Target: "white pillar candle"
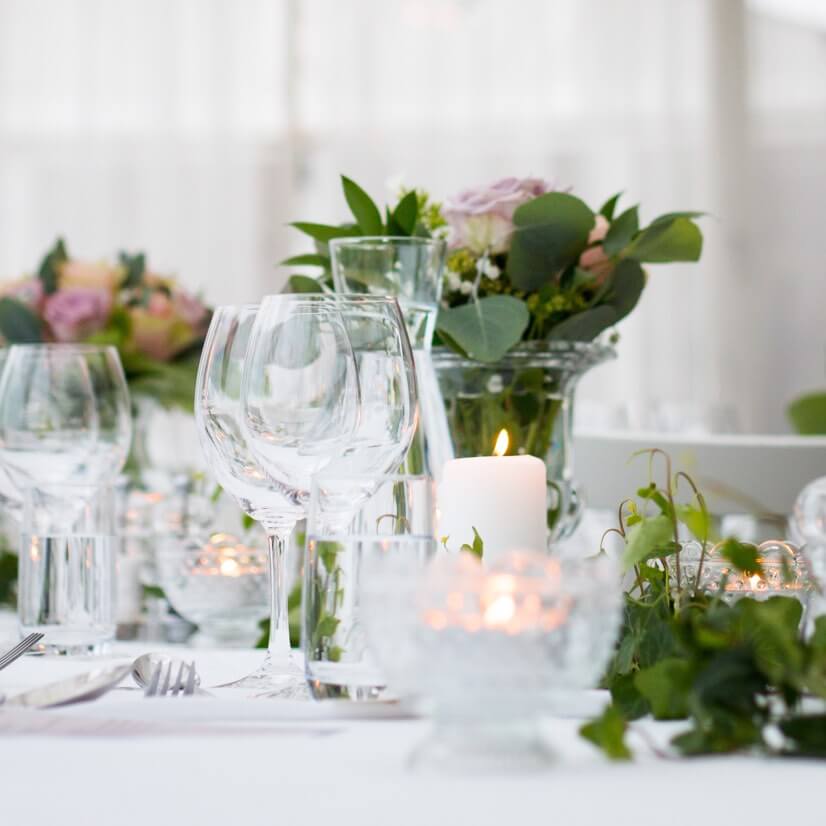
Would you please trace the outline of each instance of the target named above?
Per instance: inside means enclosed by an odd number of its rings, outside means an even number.
[[[546,467],[540,459],[530,456],[493,456],[450,460],[444,465],[442,479],[438,487],[439,511],[439,534],[447,539],[447,547],[456,552],[462,544],[472,544],[474,527],[484,542],[483,560],[488,564],[511,550],[545,552],[547,547]]]

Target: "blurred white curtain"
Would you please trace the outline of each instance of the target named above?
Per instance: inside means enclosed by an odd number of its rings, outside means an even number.
[[[796,13],[820,0],[796,0],[792,16],[783,0],[235,0],[0,0],[0,276],[31,267],[55,234],[64,232],[77,252],[93,256],[121,247],[148,249],[155,266],[179,272],[213,301],[251,299],[279,284],[274,262],[302,246],[302,239],[282,226],[290,219],[337,220],[346,214],[336,178],[343,171],[383,198],[387,179],[399,175],[440,195],[499,176],[533,174],[551,177],[594,203],[622,188],[628,203],[642,202],[644,218],[672,208],[705,208],[706,253],[700,266],[656,267],[638,312],[622,326],[619,361],[596,372],[583,383],[584,397],[645,403],[661,399],[734,404],[746,429],[782,430],[784,403],[802,389],[826,384],[823,204],[826,199],[826,50],[822,18]]]

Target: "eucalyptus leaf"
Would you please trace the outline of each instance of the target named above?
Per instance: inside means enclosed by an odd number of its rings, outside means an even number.
[[[637,261],[630,259],[624,259],[617,264],[614,271],[610,287],[602,303],[609,305],[614,309],[616,316],[615,323],[624,318],[634,309],[640,298],[646,283],[646,276],[644,271]]]
[[[679,261],[696,262],[701,256],[703,240],[700,228],[690,219],[679,215],[675,217],[662,217],[638,234],[632,243],[626,250],[626,255],[641,262],[660,263]]]
[[[44,293],[48,295],[56,292],[58,288],[59,266],[69,260],[65,243],[62,238],[58,238],[54,245],[45,255],[40,265],[38,272],[38,276],[43,287]]]
[[[380,211],[368,194],[357,184],[351,179],[342,175],[341,180],[345,198],[362,234],[368,236],[377,236],[384,234],[384,229]]]
[[[119,257],[120,263],[126,269],[126,274],[123,282],[123,286],[129,288],[139,287],[143,282],[143,278],[146,271],[146,258],[144,253],[138,253],[132,256],[126,252],[120,252]]]
[[[639,229],[638,206],[633,206],[622,213],[614,220],[607,232],[603,242],[603,249],[608,256],[615,256],[629,244]]]
[[[314,278],[308,276],[297,274],[290,276],[284,288],[284,292],[296,294],[312,294],[324,292],[322,285]]]
[[[572,195],[560,192],[551,192],[540,196],[518,207],[513,216],[514,227],[507,266],[510,280],[517,289],[528,291],[535,290],[556,278],[557,274],[568,267],[574,265],[587,245],[589,234],[594,225],[594,213],[584,202]]]
[[[490,296],[461,306],[440,311],[437,324],[439,335],[461,353],[481,362],[493,362],[502,358],[521,338],[530,320],[529,312],[524,302],[511,296]]]
[[[553,327],[549,337],[554,340],[591,341],[606,329],[617,323],[618,319],[615,309],[606,303],[585,310],[574,315]]]
[[[37,343],[43,341],[43,328],[41,320],[28,306],[17,300],[9,297],[2,297],[0,301],[0,333],[7,343],[11,344],[22,343]]]

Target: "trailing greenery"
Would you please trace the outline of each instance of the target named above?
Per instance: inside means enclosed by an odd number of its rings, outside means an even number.
[[[723,590],[705,594],[699,587],[709,536],[709,520],[703,497],[686,473],[671,474],[670,459],[659,450],[648,451],[651,463],[662,459],[665,465],[665,484],[651,483],[619,507],[619,527],[610,531],[623,538],[623,566],[633,575],[634,585],[625,595],[623,622],[617,648],[602,683],[611,693],[612,702],[600,717],[583,726],[580,733],[614,759],[629,759],[632,755],[625,741],[630,722],[649,715],[658,720],[685,720],[688,726],[670,741],[677,754],[691,755],[745,752],[787,756],[826,757],[826,713],[810,713],[800,706],[805,695],[826,700],[826,617],[817,618],[812,636],[803,640],[800,628],[803,605],[794,597],[774,596],[762,602],[745,596],[733,603],[723,600]],[[749,575],[763,574],[755,546],[730,539],[719,550],[735,570]],[[689,572],[679,558],[687,532],[703,544],[699,567]],[[691,492],[688,504],[677,501],[677,487],[682,484]]]

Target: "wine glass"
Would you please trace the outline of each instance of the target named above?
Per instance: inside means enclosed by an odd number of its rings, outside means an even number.
[[[267,472],[251,450],[242,424],[241,405],[242,374],[251,357],[250,336],[260,309],[256,305],[220,307],[215,311],[204,345],[196,387],[196,421],[207,460],[218,482],[235,498],[241,508],[264,527],[267,534],[271,580],[271,623],[267,658],[255,673],[232,685],[285,696],[297,696],[306,692],[301,670],[293,660],[289,642],[284,555],[285,544],[296,521],[304,515],[303,493]],[[343,450],[358,421],[359,392],[352,347],[342,320],[330,311],[331,299],[314,301],[294,296],[283,296],[283,305],[293,311],[293,318],[280,329],[278,360],[268,371],[264,382],[277,382],[285,394],[285,405],[291,408],[289,415],[303,438],[313,445],[304,460],[310,468]]]
[[[129,392],[116,348],[69,344],[27,344],[12,346],[8,352],[0,381],[0,460],[17,489],[68,483],[98,485],[115,480],[125,463],[131,442],[132,422]]]
[[[337,468],[378,477],[399,466],[409,447],[418,414],[412,352],[398,305],[393,298],[308,294],[267,296],[258,312],[247,347],[241,391],[241,421],[250,449],[275,485],[268,518],[275,574],[274,598],[283,613],[274,627],[286,626],[286,598],[283,572],[284,548],[299,515],[305,514],[312,480],[324,468]],[[341,506],[352,508],[359,498],[370,494],[370,484],[363,482]],[[288,647],[281,646],[279,669],[282,673],[294,667]]]

